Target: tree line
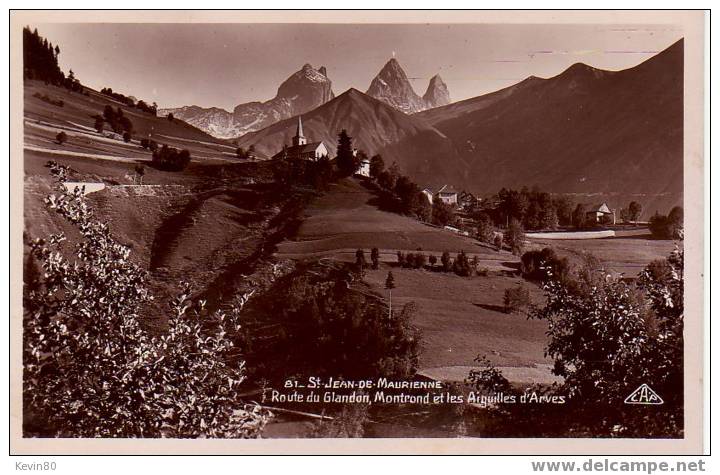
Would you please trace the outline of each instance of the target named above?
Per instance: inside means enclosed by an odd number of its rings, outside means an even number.
[[[31,30],[29,26],[23,27],[23,75],[24,79],[32,80],[32,79],[44,81],[47,84],[63,87],[71,91],[83,92],[83,88],[79,80],[76,79],[71,69],[67,78],[57,63],[60,52],[59,45],[54,45],[45,38],[39,35],[37,28]]]

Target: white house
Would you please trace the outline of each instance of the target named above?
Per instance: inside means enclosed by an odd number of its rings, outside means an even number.
[[[607,222],[611,221],[613,225],[616,224],[616,219],[615,210],[610,209],[607,203],[603,203],[595,205],[589,206],[586,215],[588,219],[599,223],[603,222]]]
[[[363,158],[360,162],[360,164],[358,170],[354,173],[357,175],[365,177],[369,177],[370,175],[370,160],[366,158]]]
[[[440,200],[446,204],[451,205],[457,205],[458,201],[458,192],[450,185],[445,185],[438,191],[437,195]]]

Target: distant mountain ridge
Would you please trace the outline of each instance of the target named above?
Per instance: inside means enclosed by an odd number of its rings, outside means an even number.
[[[606,201],[612,207],[626,206],[631,199],[640,200],[648,215],[683,203],[683,45],[680,41],[635,67],[620,71],[605,71],[580,63],[549,79],[532,77],[496,92],[408,115],[388,103],[352,89],[302,116],[306,134],[310,141],[324,140],[333,155],[338,133],[344,127],[355,140],[355,145],[370,154],[381,153],[388,165],[394,161],[421,186],[436,187],[446,183],[480,194],[498,191],[502,187],[516,188],[537,186],[546,191],[576,195],[578,201]],[[241,146],[253,145],[270,156],[290,142],[297,120],[292,118],[240,138]]]
[[[326,67],[315,69],[309,64],[305,64],[301,69],[293,74],[279,86],[276,96],[271,100],[264,102],[253,102],[237,105],[232,112],[217,108],[205,108],[197,106],[159,109],[158,114],[165,116],[171,113],[176,117],[189,123],[218,138],[233,138],[268,126],[276,122],[308,111],[334,98],[331,81],[327,76]]]

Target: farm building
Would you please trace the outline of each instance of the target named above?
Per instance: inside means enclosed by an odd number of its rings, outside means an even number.
[[[359,167],[355,174],[361,176],[365,177],[369,177],[370,175],[370,161],[368,158],[365,158],[361,159]],[[355,153],[356,155],[356,150]]]
[[[273,159],[293,159],[316,160],[324,156],[328,157],[328,149],[322,141],[318,142],[307,143],[306,137],[304,136],[301,117],[298,117],[298,121],[296,133],[292,140],[292,147],[285,147],[279,152],[273,156]]]
[[[453,205],[458,205],[458,192],[450,185],[445,185],[438,191],[437,195],[440,200],[446,204]]]
[[[616,224],[616,217],[614,209],[610,209],[607,203],[602,202],[604,203],[585,206],[588,210],[586,214],[587,219],[594,221],[598,223],[608,223]]]

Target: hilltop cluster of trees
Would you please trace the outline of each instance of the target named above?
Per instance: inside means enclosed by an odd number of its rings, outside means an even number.
[[[109,105],[105,105],[102,116],[98,115],[94,116],[96,120],[95,127],[98,132],[101,132],[104,123],[108,123],[114,132],[131,136],[133,132],[133,125],[129,118],[125,116],[123,110],[119,107],[116,109]]]
[[[422,193],[418,185],[407,176],[401,173],[398,165],[394,161],[387,170],[382,156],[378,154],[370,158],[370,177],[379,189],[380,208],[401,214],[410,215],[422,221],[429,222],[432,218],[432,208],[427,199]]]
[[[129,107],[133,107],[156,117],[158,106],[154,101],[151,106],[141,99],[136,103],[134,98],[115,92],[110,88],[101,88],[100,93],[109,97],[111,97],[117,101],[122,103]]]
[[[187,167],[191,158],[190,153],[187,149],[180,150],[170,147],[164,144],[160,148],[153,151],[152,154],[152,163],[157,169],[168,171],[182,171]]]
[[[58,64],[58,57],[60,53],[60,48],[56,44],[55,46],[46,39],[39,35],[37,29],[31,30],[27,25],[23,30],[23,73],[25,79],[35,79],[44,81],[47,84],[64,87],[71,91],[83,92],[83,88],[80,82],[76,79],[72,70],[69,71],[69,76],[65,76]]]

